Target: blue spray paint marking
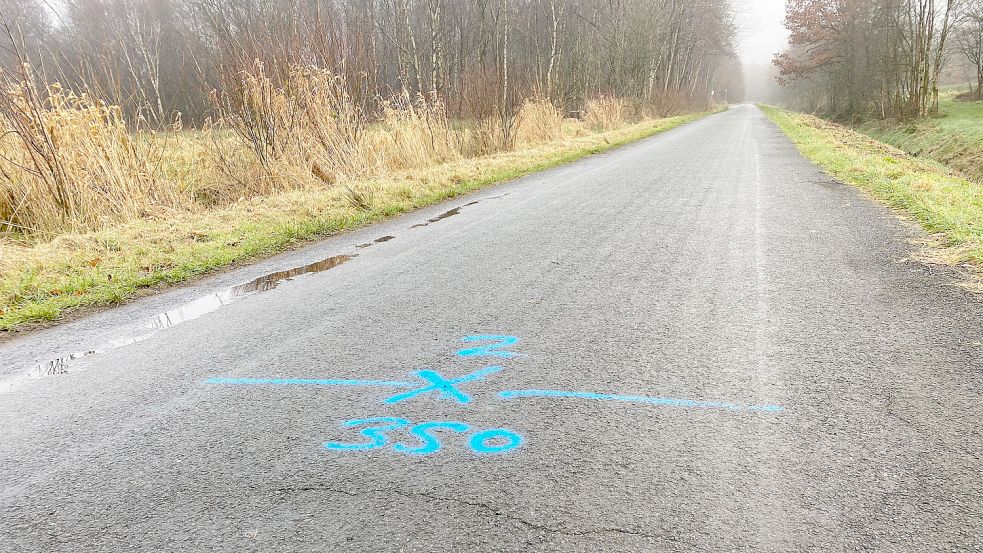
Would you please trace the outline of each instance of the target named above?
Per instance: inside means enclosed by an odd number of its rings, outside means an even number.
[[[382,448],[391,443],[386,433],[403,429],[411,424],[405,419],[389,417],[350,420],[341,425],[345,428],[352,428],[369,424],[358,433],[371,441],[367,442],[353,443],[335,442],[326,442],[322,445],[327,449],[343,451],[364,451]],[[433,431],[446,430],[457,433],[465,433],[471,431],[471,426],[465,423],[456,421],[427,421],[410,426],[409,433],[420,441],[420,446],[413,447],[400,443],[393,444],[391,449],[401,453],[424,456],[434,454],[442,449],[442,441]],[[519,434],[503,428],[497,428],[474,433],[468,441],[469,446],[475,454],[500,454],[514,449],[520,446],[523,440]]]
[[[440,398],[453,400],[463,404],[469,403],[473,400],[455,386],[459,384],[483,380],[485,376],[502,371],[502,366],[491,366],[458,378],[446,379],[436,372],[429,370],[417,371],[413,374],[430,383],[430,385],[392,396],[386,399],[383,403],[394,404],[425,393],[437,392]]]
[[[325,449],[341,451],[366,451],[388,447],[399,453],[422,456],[431,455],[441,450],[448,433],[464,434],[458,438],[465,441],[475,454],[484,455],[502,454],[520,447],[525,440],[521,435],[505,428],[495,428],[486,430],[474,429],[467,423],[454,421],[429,421],[414,424],[405,419],[393,417],[376,417],[350,420],[342,424],[343,428],[358,429],[358,434],[367,441],[350,443],[330,441],[322,444]],[[436,371],[428,369],[411,372],[414,381],[364,380],[360,379],[248,378],[210,377],[205,382],[211,384],[242,385],[330,386],[401,388],[406,390],[384,400],[384,404],[395,404],[425,394],[436,393],[437,399],[454,401],[460,404],[469,404],[474,400],[458,387],[463,384],[482,381],[488,376],[504,370],[499,366],[490,366],[456,378],[445,378]],[[501,399],[536,398],[569,398],[634,403],[689,408],[776,413],[784,411],[783,407],[775,405],[744,405],[727,402],[554,390],[503,390],[497,394]],[[518,343],[519,339],[513,336],[495,335],[476,335],[462,338],[465,343],[492,342],[486,345],[462,349],[456,352],[459,357],[494,357],[508,359],[524,355],[505,349]],[[389,433],[404,432],[414,439],[410,444],[392,440]]]
[[[212,377],[204,381],[209,384],[254,385],[296,385],[319,386],[370,386],[387,387],[408,388],[415,385],[409,382],[366,380],[322,379],[276,378],[242,378]]]
[[[503,453],[519,447],[523,441],[521,436],[506,429],[499,428],[497,429],[492,429],[477,433],[472,436],[469,442],[470,447],[475,453],[484,454],[492,454]],[[508,441],[506,443],[496,445],[496,442],[503,439]]]
[[[393,449],[398,452],[419,455],[429,455],[441,450],[441,442],[437,437],[427,432],[431,429],[445,429],[460,433],[466,432],[470,430],[470,426],[464,423],[458,422],[436,422],[432,421],[422,423],[415,425],[410,429],[410,433],[421,440],[422,445],[418,447],[412,448],[400,443],[394,444]]]
[[[740,405],[732,403],[709,401],[702,401],[686,399],[605,394],[597,393],[550,390],[518,390],[514,391],[503,391],[498,394],[504,399],[527,398],[572,398],[616,401],[691,408],[722,409],[736,411],[750,411],[781,412],[785,408],[774,405]]]
[[[358,433],[371,440],[369,443],[363,443],[349,444],[338,442],[327,442],[322,445],[328,449],[355,451],[361,451],[381,448],[387,444],[388,440],[384,433],[391,430],[397,430],[408,425],[409,421],[400,418],[388,417],[380,417],[376,418],[350,420],[344,423],[343,427],[354,427],[369,424],[375,425],[364,429]]]
[[[505,351],[501,349],[518,343],[519,339],[513,336],[497,335],[476,335],[463,338],[459,341],[466,342],[495,341],[496,343],[484,346],[480,346],[475,348],[468,348],[457,351],[457,355],[463,357],[469,357],[490,356],[502,358],[510,358],[521,356],[520,353]]]

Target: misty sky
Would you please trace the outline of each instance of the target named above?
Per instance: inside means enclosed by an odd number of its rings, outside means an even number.
[[[785,0],[738,0],[736,4],[738,9],[738,21],[741,28],[741,39],[739,49],[740,57],[745,64],[769,64],[774,53],[778,52],[786,45],[787,33],[782,23],[784,16]]]

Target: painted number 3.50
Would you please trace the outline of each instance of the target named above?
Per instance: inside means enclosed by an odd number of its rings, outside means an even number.
[[[407,432],[417,440],[418,444],[410,445],[399,442],[393,444],[391,448],[397,452],[418,455],[430,455],[442,449],[442,442],[436,433],[442,431],[464,434],[472,431],[471,426],[463,422],[449,421],[432,421],[413,424],[404,419],[392,417],[379,417],[375,418],[349,420],[341,426],[348,428],[364,427],[358,433],[369,441],[357,443],[327,442],[323,444],[325,448],[334,450],[361,451],[383,448],[391,443],[386,433],[399,431],[409,427]],[[473,432],[468,439],[469,449],[478,454],[500,454],[517,448],[522,442],[521,436],[506,429],[498,428]]]

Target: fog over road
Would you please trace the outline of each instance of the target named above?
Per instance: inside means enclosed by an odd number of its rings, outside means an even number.
[[[0,344],[0,372],[10,387],[0,398],[0,551],[701,551],[981,550],[983,540],[983,302],[957,286],[955,272],[910,260],[922,234],[852,188],[823,176],[755,106],[742,105],[650,139],[335,238],[120,308]],[[334,258],[268,291],[227,290],[261,275]],[[68,363],[65,374],[18,380],[24,369],[71,351],[106,350]]]

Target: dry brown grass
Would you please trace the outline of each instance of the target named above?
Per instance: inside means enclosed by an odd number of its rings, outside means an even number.
[[[34,321],[55,319],[65,309],[79,306],[115,304],[150,286],[181,281],[211,269],[278,251],[296,240],[333,232],[372,221],[675,126],[689,119],[647,120],[638,126],[627,126],[622,101],[608,97],[591,102],[586,120],[564,119],[558,109],[543,99],[526,100],[515,119],[514,140],[507,140],[500,117],[452,121],[442,104],[421,98],[378,102],[379,110],[369,115],[347,95],[344,81],[327,71],[300,66],[274,81],[258,63],[248,71],[236,74],[233,85],[214,97],[217,117],[199,130],[148,129],[141,120],[127,120],[121,110],[86,95],[62,90],[56,84],[39,91],[27,78],[5,75],[0,93],[0,329],[15,328]]]
[[[228,150],[229,143],[223,144],[214,155],[228,178],[238,181],[235,190],[256,194],[317,184],[331,184],[360,179],[387,176],[400,171],[430,167],[459,159],[491,154],[507,149],[499,118],[492,117],[469,121],[451,121],[443,103],[419,97],[412,101],[402,97],[380,103],[379,113],[365,114],[346,93],[347,87],[342,79],[326,70],[307,67],[294,67],[282,86],[276,86],[258,62],[251,71],[242,73],[233,93],[215,97],[222,124],[234,130],[240,141],[238,154]],[[543,99],[531,99],[524,102],[518,117],[519,142],[526,146],[559,139],[563,134],[563,117],[556,107]],[[616,129],[620,122],[610,118],[604,122],[603,130]]]
[[[356,179],[329,186],[306,186],[265,196],[244,197],[225,206],[199,207],[161,217],[141,218],[91,231],[63,233],[51,241],[0,235],[0,331],[32,326],[40,321],[56,320],[66,310],[82,306],[117,304],[157,285],[180,282],[214,269],[277,252],[297,241],[349,229],[494,183],[546,168],[666,130],[699,117],[692,115],[649,121],[603,133],[585,132],[583,123],[566,120],[561,139],[474,158],[462,157],[434,166],[396,171],[385,177]],[[182,131],[165,139],[173,147],[163,172],[190,191],[203,184],[182,164],[187,160],[199,160],[211,139]],[[234,143],[238,140],[228,131],[216,138]],[[468,126],[470,136],[481,136]]]
[[[356,177],[364,173],[367,154],[362,139],[367,119],[363,111],[349,96],[343,79],[323,69],[299,66],[292,68],[282,84],[276,84],[266,73],[262,63],[256,62],[251,70],[240,72],[226,90],[213,96],[219,119],[209,130],[230,128],[239,141],[213,141],[213,153],[220,171],[229,183],[231,198],[267,194],[274,191],[297,188],[312,184],[333,184],[343,177]]]
[[[520,144],[533,144],[547,142],[561,138],[564,131],[564,119],[560,110],[550,102],[544,99],[530,99],[525,101],[519,113],[517,140]]]
[[[378,118],[379,123],[371,127],[364,137],[362,164],[370,169],[369,173],[375,176],[389,174],[394,171],[432,166],[461,158],[465,149],[466,133],[452,127],[443,104],[439,102],[428,102],[420,97],[414,105],[406,102],[385,102]]]
[[[379,102],[378,113],[367,114],[347,94],[344,80],[323,68],[293,67],[282,86],[276,86],[258,62],[252,70],[242,73],[231,92],[214,96],[220,117],[216,126],[231,128],[239,139],[238,144],[229,142],[216,143],[214,155],[223,174],[235,184],[234,188],[252,195],[313,185],[330,185],[361,179],[386,176],[399,171],[428,167],[459,159],[501,150],[500,130],[490,121],[473,121],[453,125],[442,103],[419,97],[414,100],[401,97]]]
[[[39,90],[28,74],[19,78],[0,72],[0,227],[5,230],[49,237],[65,231],[85,230],[159,213],[183,204],[185,199],[179,190],[163,181],[159,174],[161,144],[153,134],[145,134],[136,140],[122,117],[121,110],[85,94],[66,91],[55,85]]]
[[[379,178],[508,150],[512,147],[526,148],[572,136],[617,129],[634,119],[624,101],[609,96],[588,101],[585,121],[566,120],[555,106],[545,99],[527,99],[518,111],[515,143],[507,145],[499,117],[452,122],[441,102],[403,98],[378,103],[379,112],[368,114],[349,96],[344,79],[324,69],[296,65],[284,76],[273,79],[258,61],[248,70],[226,77],[223,92],[212,94],[217,117],[200,130],[146,129],[142,120],[126,121],[121,110],[84,94],[65,91],[54,85],[39,91],[30,75],[5,75],[0,97],[0,221],[7,233],[34,240],[51,238],[62,232],[96,230],[138,218],[172,216],[174,212],[192,212],[219,207],[249,198],[311,187],[349,186],[356,181]]]
[[[625,103],[620,99],[608,96],[603,96],[589,100],[586,105],[585,123],[592,129],[596,131],[603,131],[615,129],[624,125],[628,119],[627,116]]]

